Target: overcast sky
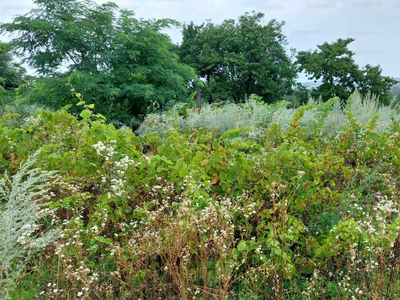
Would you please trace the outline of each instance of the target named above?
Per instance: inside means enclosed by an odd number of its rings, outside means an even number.
[[[383,70],[383,75],[400,78],[400,0],[366,0],[350,0],[346,1],[338,0],[246,0],[204,0],[200,1],[190,0],[114,0],[119,7],[134,10],[137,17],[148,19],[171,18],[186,23],[193,21],[198,25],[209,19],[218,24],[225,19],[236,19],[245,12],[257,11],[265,14],[265,23],[272,19],[285,22],[284,31],[288,41],[288,47],[294,48],[298,51],[315,49],[317,45],[327,42],[332,42],[339,38],[346,38],[351,37],[357,39],[348,47],[356,53],[354,57],[356,62],[361,66],[368,64],[381,66]],[[25,14],[34,7],[33,0],[0,0],[0,22],[10,22],[13,16]],[[180,28],[167,31],[174,43],[179,43],[181,39]],[[300,76],[299,81],[306,81],[305,76]],[[104,3],[109,1],[96,0],[97,3]],[[4,36],[0,40],[8,40]]]

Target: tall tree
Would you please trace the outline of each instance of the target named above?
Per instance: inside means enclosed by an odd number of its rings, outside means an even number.
[[[389,93],[391,86],[397,82],[391,78],[380,75],[382,71],[379,66],[375,67],[368,65],[361,69],[355,62],[353,58],[355,53],[348,49],[348,45],[355,40],[350,38],[348,39],[339,39],[335,42],[318,45],[318,50],[312,51],[300,51],[297,56],[298,71],[303,71],[308,75],[308,79],[317,81],[321,80],[322,84],[311,92],[311,97],[320,98],[325,101],[335,96],[339,97],[343,100],[347,100],[351,94],[355,89],[359,89],[361,93],[371,92],[377,94],[382,102],[389,102]]]
[[[296,69],[287,53],[286,45],[287,45],[286,37],[282,33],[283,22],[279,23],[275,20],[271,20],[264,26],[262,22],[264,15],[260,13],[245,14],[239,17],[239,21],[231,20],[226,20],[221,24],[216,25],[210,22],[197,26],[192,23],[183,27],[183,41],[179,49],[180,60],[195,68],[200,77],[205,78],[207,91],[217,98],[225,100],[233,100],[238,103],[254,92],[259,95],[267,102],[273,102],[278,100],[285,94],[290,93],[297,74]]]
[[[1,26],[2,31],[18,35],[12,42],[16,50],[27,55],[26,60],[41,76],[28,94],[32,101],[38,101],[56,107],[61,107],[74,101],[66,83],[72,84],[77,91],[83,94],[87,102],[94,102],[96,110],[117,121],[134,126],[147,112],[163,108],[168,101],[182,101],[187,99],[187,87],[195,76],[193,69],[178,62],[178,56],[171,51],[171,42],[169,37],[161,32],[163,29],[180,24],[172,19],[150,20],[136,19],[131,11],[118,9],[117,5],[113,3],[97,4],[89,0],[80,1],[74,0],[35,0],[34,2],[38,7],[27,14],[15,18],[13,22]]]

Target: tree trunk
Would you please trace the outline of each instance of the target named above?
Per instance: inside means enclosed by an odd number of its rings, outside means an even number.
[[[198,113],[200,113],[201,109],[201,90],[199,86],[197,89],[197,101]]]
[[[212,94],[210,88],[210,84],[211,78],[210,74],[207,74],[206,76],[208,89],[210,90],[209,98],[208,102],[210,103],[208,104],[212,104],[213,100]]]

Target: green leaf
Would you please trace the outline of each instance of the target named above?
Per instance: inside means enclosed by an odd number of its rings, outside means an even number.
[[[162,155],[165,149],[165,145],[163,144],[161,144],[161,145],[157,147],[157,151],[159,155]]]
[[[188,168],[186,164],[183,164],[183,165],[179,172],[179,176],[181,177],[185,177],[188,173]]]
[[[110,245],[112,244],[112,240],[109,238],[105,238],[101,236],[97,236],[93,238],[95,239],[93,240],[95,240],[102,243],[109,245]]]
[[[80,118],[81,116],[83,120],[87,121],[89,120],[91,115],[92,115],[92,111],[86,109],[84,110],[80,113]]]
[[[161,156],[160,159],[165,162],[165,163],[169,165],[173,165],[173,162],[172,161],[167,159],[165,156]]]
[[[248,244],[246,241],[242,240],[241,240],[238,245],[237,248],[240,252],[243,252],[249,249]]]

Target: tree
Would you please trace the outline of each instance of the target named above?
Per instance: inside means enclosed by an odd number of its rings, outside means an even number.
[[[23,78],[25,74],[26,70],[19,64],[12,61],[11,45],[0,42],[0,90],[4,93],[7,91],[13,91],[24,82]]]
[[[183,27],[183,41],[179,49],[179,54],[181,61],[195,68],[200,77],[205,78],[207,91],[211,94],[210,101],[212,101],[212,97],[224,100],[233,100],[237,103],[243,101],[246,97],[254,93],[260,95],[265,101],[270,103],[281,99],[284,94],[291,93],[297,73],[295,68],[286,52],[286,38],[282,32],[283,22],[279,23],[275,20],[271,20],[265,25],[261,24],[264,14],[252,12],[239,17],[239,21],[231,20],[226,20],[221,24],[216,25],[210,22],[197,26],[192,23]]]
[[[14,48],[22,54],[28,53],[26,61],[29,65],[36,69],[40,76],[28,94],[27,98],[58,108],[75,101],[68,86],[71,83],[77,91],[84,95],[85,100],[95,104],[95,110],[118,122],[135,127],[138,122],[146,113],[163,108],[170,101],[183,101],[187,99],[187,87],[195,76],[193,69],[178,62],[178,56],[171,51],[171,42],[169,37],[161,32],[164,28],[180,25],[172,19],[152,20],[135,19],[133,12],[126,10],[119,10],[116,4],[110,3],[99,5],[89,0],[80,1],[72,0],[37,0],[33,2],[39,7],[25,15],[17,17],[10,23],[1,25],[1,31],[18,35],[12,41]]]
[[[25,75],[26,71],[20,64],[13,62],[13,56],[11,50],[11,46],[8,44],[0,42],[0,120],[2,117],[4,112],[3,110],[5,105],[15,102],[16,96],[16,90],[19,86],[23,84],[25,80]]]
[[[360,83],[359,89],[361,93],[365,94],[369,92],[372,94],[379,96],[379,101],[384,104],[388,105],[393,97],[390,92],[392,87],[398,82],[394,79],[386,76],[381,76],[382,70],[379,65],[374,67],[368,64],[364,68],[364,75],[363,79]]]
[[[343,100],[347,100],[356,88],[362,93],[370,92],[380,96],[380,101],[387,103],[389,98],[389,93],[391,86],[396,82],[392,79],[381,75],[382,70],[379,66],[375,67],[368,65],[361,70],[353,59],[354,53],[346,47],[355,40],[350,38],[345,40],[339,39],[331,44],[327,43],[317,46],[319,50],[311,51],[300,51],[297,56],[298,72],[305,71],[309,80],[322,81],[322,84],[311,92],[311,96],[315,98],[320,98],[324,101],[336,96]]]
[[[213,101],[213,92],[215,93],[217,89],[212,87],[214,80],[212,80],[215,75],[222,71],[223,53],[221,43],[224,38],[224,30],[220,27],[210,23],[199,25],[195,25],[192,21],[190,24],[183,27],[183,41],[178,49],[178,53],[181,62],[189,65],[195,69],[200,77],[205,79],[206,83],[204,87],[205,91],[209,96],[208,102],[211,104]]]

